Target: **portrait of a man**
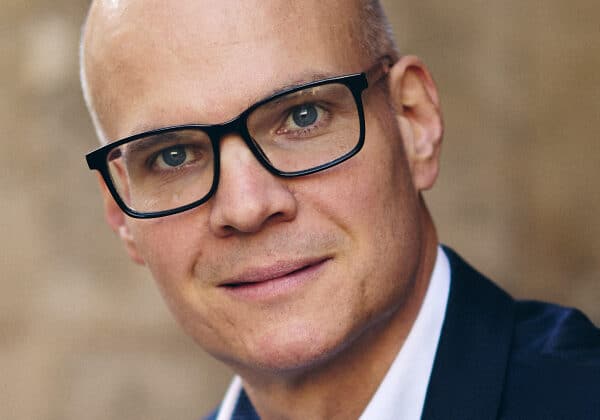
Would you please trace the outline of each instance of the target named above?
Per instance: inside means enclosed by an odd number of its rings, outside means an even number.
[[[547,304],[516,301],[468,265],[451,249],[442,247],[422,193],[433,186],[439,173],[439,156],[444,129],[438,91],[426,64],[414,56],[401,54],[395,46],[383,11],[377,1],[230,2],[93,2],[84,32],[81,58],[84,93],[103,146],[87,156],[88,166],[100,174],[107,221],[122,239],[132,260],[148,267],[176,320],[201,347],[236,371],[236,376],[214,418],[408,419],[415,418],[589,418],[600,413],[599,332],[580,312]]]
[[[590,122],[598,78],[587,28],[597,28],[593,12],[578,5],[537,7],[525,1],[516,12],[508,4],[398,3],[375,0],[143,0],[96,0],[43,6],[53,13],[29,10],[22,29],[2,45],[21,72],[8,95],[25,98],[1,108],[28,109],[31,117],[9,125],[3,192],[14,207],[7,215],[3,260],[2,319],[7,331],[0,350],[7,370],[2,402],[11,418],[88,418],[329,419],[600,419],[600,333],[598,323],[598,225],[594,207],[598,151]],[[436,38],[431,50],[423,51],[424,40]],[[6,16],[22,16],[11,5]],[[136,272],[150,280],[136,284]],[[218,375],[208,363],[225,367]]]

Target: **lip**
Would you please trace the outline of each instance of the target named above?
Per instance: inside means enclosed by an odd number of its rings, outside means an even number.
[[[248,269],[241,274],[225,281],[219,286],[228,292],[232,296],[240,299],[261,300],[277,297],[291,292],[317,276],[331,258],[327,257],[324,258],[295,261],[283,261],[267,267]]]

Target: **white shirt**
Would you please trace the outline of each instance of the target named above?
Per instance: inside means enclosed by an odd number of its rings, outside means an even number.
[[[422,414],[427,389],[446,311],[450,286],[450,267],[448,259],[441,247],[438,247],[436,260],[428,288],[421,307],[412,328],[403,345],[373,397],[360,417],[360,420],[390,420],[401,419],[405,420],[420,419]],[[216,420],[230,420],[242,389],[242,379],[236,375],[227,391]]]

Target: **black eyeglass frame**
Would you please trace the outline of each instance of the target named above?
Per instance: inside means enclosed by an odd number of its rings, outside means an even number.
[[[265,169],[276,176],[288,178],[304,176],[319,172],[337,165],[349,159],[358,153],[363,148],[365,137],[365,125],[364,110],[361,94],[369,85],[369,81],[373,85],[386,75],[389,69],[390,61],[389,57],[384,57],[374,66],[365,72],[327,78],[302,84],[288,89],[283,90],[252,105],[240,114],[226,122],[218,124],[189,124],[165,127],[133,135],[103,146],[87,154],[86,159],[89,169],[99,171],[107,187],[115,201],[122,211],[133,218],[144,219],[163,217],[186,211],[201,205],[210,199],[217,190],[220,174],[220,141],[224,135],[231,133],[239,134],[253,154]],[[308,88],[334,83],[346,86],[351,92],[356,104],[360,127],[359,138],[354,148],[342,156],[324,164],[304,170],[289,172],[279,170],[272,165],[248,131],[247,120],[250,114],[259,107],[277,98]],[[209,136],[213,148],[214,164],[213,182],[209,191],[201,198],[189,204],[173,209],[155,212],[138,212],[128,207],[120,196],[114,184],[108,168],[107,159],[111,151],[115,148],[142,138],[182,130],[201,130]]]

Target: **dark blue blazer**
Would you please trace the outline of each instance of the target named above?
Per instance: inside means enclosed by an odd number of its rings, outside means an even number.
[[[578,310],[532,301],[515,301],[510,296],[472,268],[450,249],[445,248],[451,267],[451,287],[446,315],[425,400],[422,418],[427,420],[448,419],[542,419],[546,420],[559,419],[571,420],[580,419],[600,420],[600,331]],[[259,419],[246,394],[242,393],[235,410],[234,419]],[[208,419],[216,418],[214,412]]]

